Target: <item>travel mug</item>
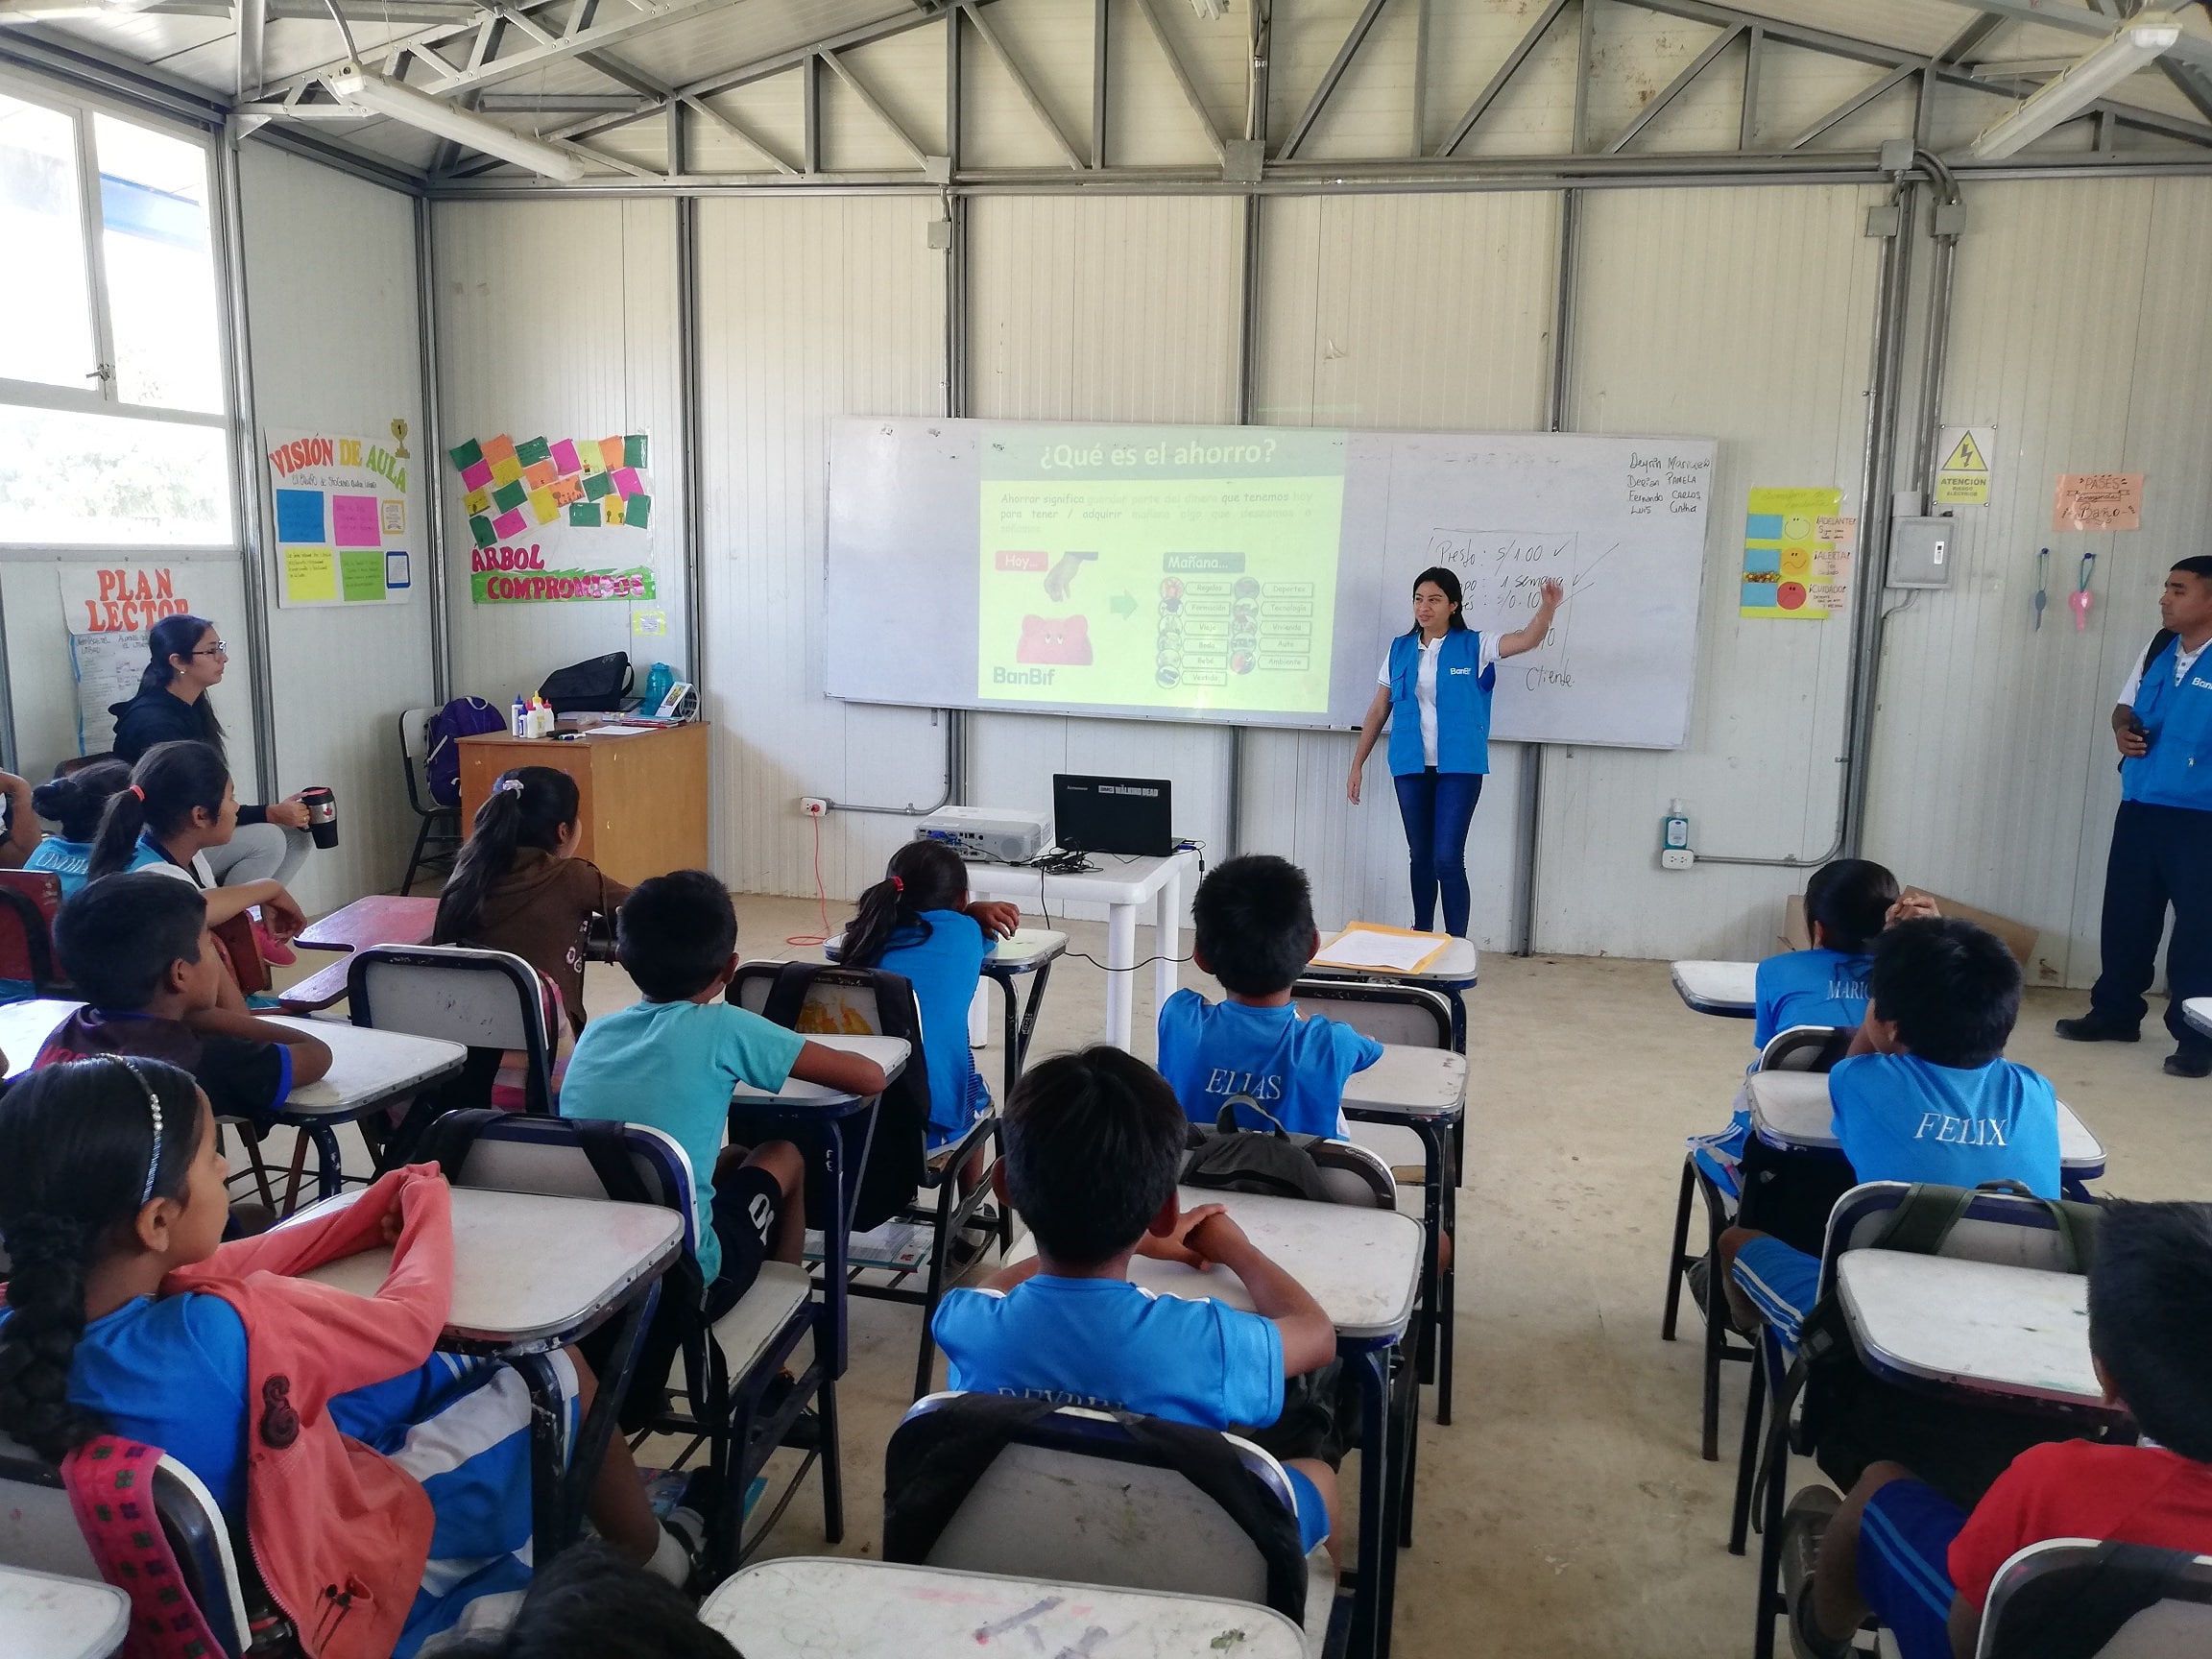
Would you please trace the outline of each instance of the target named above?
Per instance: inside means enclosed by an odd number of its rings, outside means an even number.
[[[334,792],[329,787],[318,785],[302,790],[300,798],[309,815],[309,830],[316,847],[326,850],[338,846],[339,834]]]

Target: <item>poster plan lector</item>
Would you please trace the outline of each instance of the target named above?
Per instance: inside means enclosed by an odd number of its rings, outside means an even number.
[[[1527,623],[1549,578],[1569,595],[1544,643],[1500,666],[1492,733],[1502,739],[1674,747],[1687,735],[1714,442],[1565,435],[1379,433],[1300,428],[1099,426],[861,417],[832,422],[828,532],[829,695],[862,702],[1324,729],[1358,725],[1393,637],[1408,628],[1410,585],[1424,567],[1442,565],[1460,575],[1470,626],[1504,634]]]

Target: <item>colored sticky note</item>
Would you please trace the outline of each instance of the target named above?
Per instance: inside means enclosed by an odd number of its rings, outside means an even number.
[[[538,523],[542,524],[552,522],[559,511],[549,488],[531,491],[528,499],[532,514]]]
[[[483,514],[471,515],[469,520],[473,546],[478,548],[493,545],[497,539],[491,517]]]
[[[548,441],[542,437],[536,437],[517,445],[515,452],[517,460],[526,468],[548,460],[550,452]]]
[[[544,488],[552,483],[558,474],[550,459],[526,466],[521,480],[533,491]]]
[[[615,490],[625,496],[637,495],[643,493],[643,485],[635,468],[625,466],[613,471],[613,478]]]
[[[600,527],[602,520],[600,506],[594,501],[578,501],[569,505],[567,511],[567,522],[572,527]]]
[[[571,440],[563,440],[551,445],[550,456],[558,471],[563,474],[573,474],[581,469],[581,462],[576,444]]]
[[[286,598],[294,602],[336,600],[339,596],[337,555],[329,547],[288,545],[281,548]]]
[[[603,520],[606,525],[616,526],[624,524],[626,520],[624,499],[617,495],[609,495],[600,503]]]
[[[624,439],[617,437],[602,439],[597,445],[607,469],[613,470],[626,465]]]
[[[584,481],[576,476],[555,478],[549,487],[556,504],[565,507],[584,499]]]
[[[647,466],[647,439],[643,434],[626,436],[624,440],[624,465],[634,469],[640,469]]]
[[[325,494],[322,491],[278,489],[275,492],[276,517],[276,538],[279,542],[323,544],[327,541],[325,515]]]
[[[576,445],[580,469],[586,476],[606,471],[605,460],[597,442],[588,441]]]
[[[344,599],[348,602],[381,602],[385,595],[385,561],[381,550],[357,551],[348,550],[339,554],[341,586]]]
[[[629,526],[641,529],[647,527],[653,499],[647,494],[639,493],[624,497],[625,521]]]
[[[482,445],[483,458],[495,464],[502,459],[513,459],[516,454],[516,447],[511,438],[503,433]]]
[[[470,490],[481,490],[489,487],[493,481],[493,466],[491,462],[480,459],[472,465],[463,469],[461,476],[465,487]]]
[[[472,439],[449,451],[450,460],[456,469],[465,471],[478,465],[483,459],[483,449],[479,443]]]
[[[464,511],[471,515],[481,514],[487,511],[491,502],[491,494],[489,489],[478,489],[470,492],[464,497]]]
[[[504,483],[493,492],[493,503],[502,512],[513,512],[523,504],[528,493],[519,480]]]
[[[380,547],[382,537],[379,521],[377,500],[373,495],[333,494],[331,498],[332,540],[340,548],[360,548]]]
[[[494,537],[511,539],[520,535],[526,527],[524,517],[519,511],[508,511],[493,520]]]
[[[492,468],[492,477],[494,484],[505,485],[520,480],[523,469],[520,463],[515,457],[509,456],[493,462]]]
[[[614,489],[611,476],[604,471],[585,473],[582,481],[585,495],[591,500],[596,501],[611,494]]]

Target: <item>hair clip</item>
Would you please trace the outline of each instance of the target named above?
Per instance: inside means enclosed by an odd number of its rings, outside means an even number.
[[[889,882],[895,894],[902,895],[905,889],[905,883],[900,876],[894,874],[889,876]]]
[[[128,791],[143,804],[145,800],[145,792],[142,786],[134,781],[128,786]]]
[[[525,786],[523,781],[517,777],[510,776],[501,779],[494,785],[493,794],[521,793]]]

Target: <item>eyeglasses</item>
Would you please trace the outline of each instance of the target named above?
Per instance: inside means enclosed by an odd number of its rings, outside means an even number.
[[[218,639],[211,646],[197,649],[189,654],[195,657],[205,656],[228,656],[227,643]]]

